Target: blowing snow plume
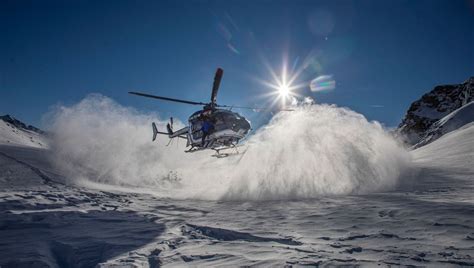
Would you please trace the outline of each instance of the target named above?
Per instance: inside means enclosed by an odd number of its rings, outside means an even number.
[[[99,95],[91,95],[72,107],[58,107],[49,115],[53,136],[52,148],[53,152],[53,162],[71,178],[77,181],[85,179],[95,182],[123,186],[149,186],[161,183],[163,178],[167,177],[170,169],[177,168],[173,163],[179,156],[173,154],[175,150],[167,150],[165,155],[162,148],[155,148],[151,142],[150,124],[154,118],[159,127],[165,129],[165,123],[161,121],[156,121],[156,116],[140,114],[131,108],[122,107],[109,98]]]
[[[408,155],[377,122],[369,122],[361,115],[348,109],[325,105],[312,105],[300,108],[293,112],[281,113],[274,117],[268,125],[256,133],[248,142],[249,148],[245,156],[239,164],[238,174],[231,180],[230,187],[225,196],[229,198],[257,199],[288,198],[309,198],[321,195],[346,194],[357,194],[390,189],[396,185],[398,177],[407,165]]]
[[[157,195],[176,198],[255,200],[312,198],[323,195],[356,194],[387,190],[395,186],[399,175],[407,165],[408,155],[377,122],[369,122],[361,115],[347,109],[326,105],[314,105],[297,108],[296,111],[279,113],[264,127],[259,130],[245,142],[246,152],[242,157],[238,156],[221,159],[212,158],[209,152],[187,154],[183,152],[184,144],[166,147],[167,138],[163,137],[156,143],[151,143],[150,123],[157,116],[141,114],[132,109],[123,107],[103,96],[92,95],[72,107],[59,107],[52,116],[52,129],[55,134],[52,148],[54,161],[73,181],[88,181],[117,186],[151,189]],[[158,121],[158,125],[164,130],[165,123]]]

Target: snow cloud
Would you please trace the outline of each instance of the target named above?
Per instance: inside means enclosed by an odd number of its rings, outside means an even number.
[[[184,153],[184,143],[167,145],[167,137],[160,137],[156,143],[151,142],[151,122],[155,121],[160,128],[165,130],[165,122],[153,114],[142,114],[130,108],[123,107],[106,97],[98,95],[91,95],[72,107],[58,107],[50,117],[51,126],[54,136],[52,161],[75,183],[96,187],[107,186],[133,191],[145,190],[159,196],[182,199],[239,200],[264,200],[313,198],[324,195],[359,194],[392,189],[397,183],[398,177],[408,165],[408,155],[378,122],[369,122],[361,115],[348,109],[329,105],[307,105],[290,112],[281,112],[249,138],[240,150],[245,154],[218,159],[211,156],[212,152]]]

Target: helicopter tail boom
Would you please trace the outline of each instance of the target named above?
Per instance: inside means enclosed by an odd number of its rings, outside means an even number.
[[[158,131],[158,129],[155,122],[152,122],[152,124],[153,136],[152,141],[155,141],[158,134],[165,135],[169,137],[171,139],[178,137],[179,138],[187,139],[186,135],[188,131],[188,127],[185,127],[176,131],[173,131],[173,120],[174,119],[170,118],[170,123],[167,124],[167,132]]]

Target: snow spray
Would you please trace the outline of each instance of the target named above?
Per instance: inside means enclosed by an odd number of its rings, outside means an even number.
[[[118,104],[109,98],[99,95],[91,95],[71,107],[58,106],[48,116],[52,133],[52,161],[72,182],[92,187],[116,187],[121,190],[130,191],[146,190],[150,193],[163,197],[183,199],[232,200],[271,200],[311,198],[330,195],[362,194],[393,189],[397,184],[399,177],[409,163],[409,155],[378,122],[368,122],[364,116],[348,109],[329,105],[307,105],[290,112],[280,112],[245,141],[242,150],[246,154],[224,158],[211,158],[212,152],[184,153],[185,143],[166,145],[169,139],[163,135],[156,143],[151,142],[151,122],[155,121],[160,129],[165,129],[166,122],[154,114],[144,114]],[[184,126],[181,122],[175,122],[177,128]]]

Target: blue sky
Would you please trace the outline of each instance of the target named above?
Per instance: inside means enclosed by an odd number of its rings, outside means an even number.
[[[9,113],[29,123],[39,124],[42,115],[52,106],[59,103],[70,105],[79,101],[90,93],[100,93],[112,98],[123,105],[135,107],[143,112],[156,111],[165,117],[173,115],[183,120],[198,107],[156,101],[129,95],[125,92],[132,90],[199,101],[208,101],[216,66],[225,70],[217,102],[225,104],[254,105],[264,104],[271,97],[261,97],[272,90],[262,84],[258,80],[272,81],[268,66],[279,74],[285,61],[289,70],[305,67],[295,83],[306,83],[295,92],[303,96],[311,96],[319,102],[330,103],[348,107],[388,126],[394,126],[399,123],[410,103],[438,84],[459,83],[474,75],[474,2],[461,0],[439,1],[434,0],[344,1],[108,1],[44,1],[2,0],[0,4],[0,114]],[[336,82],[336,89],[321,92],[311,92],[307,82],[321,75],[331,75]],[[263,116],[244,111],[255,122]]]

